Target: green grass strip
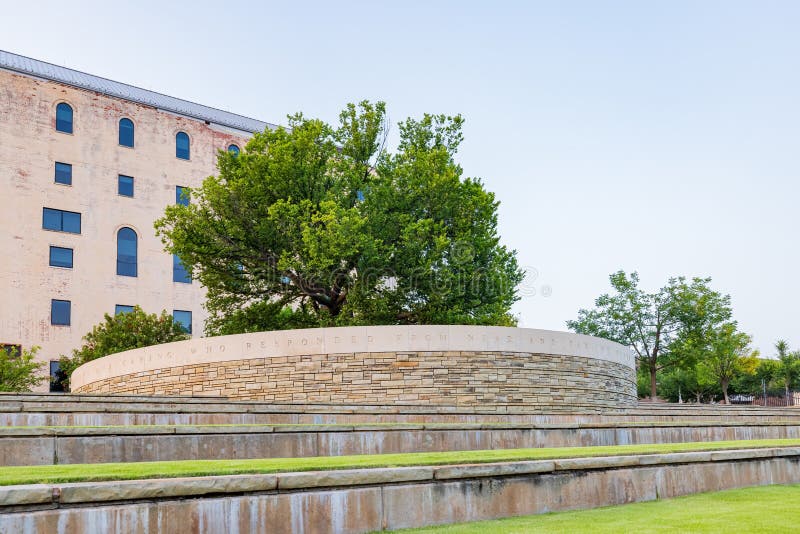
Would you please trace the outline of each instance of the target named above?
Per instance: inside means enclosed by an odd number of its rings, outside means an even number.
[[[638,533],[727,533],[781,533],[796,532],[800,523],[800,507],[796,506],[800,499],[800,485],[774,485],[721,491],[662,500],[577,511],[551,513],[471,523],[397,531],[405,533],[426,534],[503,534],[532,533],[564,534],[587,533],[597,534]]]
[[[733,449],[800,446],[800,439],[776,439],[772,440],[750,440],[611,446],[509,449],[474,451],[455,451],[445,452],[291,458],[250,459],[242,460],[193,460],[125,463],[81,464],[0,467],[0,485],[117,480],[259,473],[295,472],[301,471],[436,465],[499,462],[639,454],[650,454]]]

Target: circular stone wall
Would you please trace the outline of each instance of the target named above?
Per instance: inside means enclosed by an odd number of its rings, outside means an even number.
[[[277,331],[195,339],[121,352],[82,365],[71,376],[72,391],[79,393],[107,393],[145,395],[205,395],[288,404],[470,406],[480,410],[499,411],[515,407],[538,410],[572,410],[584,408],[624,408],[636,405],[634,358],[629,349],[611,341],[571,333],[517,328],[469,326],[370,326]]]

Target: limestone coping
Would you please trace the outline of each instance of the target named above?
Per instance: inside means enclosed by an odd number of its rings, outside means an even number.
[[[73,389],[107,378],[159,369],[225,361],[321,354],[432,352],[508,352],[587,357],[612,362],[634,369],[634,355],[627,347],[608,340],[574,333],[523,328],[455,325],[414,325],[410,326],[367,326],[285,330],[193,339],[131,350],[107,356],[85,364],[76,369],[70,378]]]
[[[530,475],[568,471],[582,471],[645,467],[675,464],[725,462],[800,456],[800,447],[779,447],[775,448],[744,449],[657,454],[627,455],[548,460],[410,467],[333,470],[267,474],[208,476],[158,479],[50,484],[37,484],[0,487],[0,507],[47,504],[73,504],[227,494],[235,494],[281,490],[300,491],[316,488],[330,488],[465,479]]]

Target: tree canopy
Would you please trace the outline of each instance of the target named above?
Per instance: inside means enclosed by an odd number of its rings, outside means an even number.
[[[85,363],[107,355],[148,346],[182,340],[190,338],[181,325],[175,323],[172,316],[163,310],[160,315],[147,313],[136,305],[132,311],[113,315],[105,314],[103,322],[94,326],[92,330],[83,337],[84,343],[80,348],[73,351],[71,356],[61,356],[60,367],[65,376],[64,385],[68,385],[69,378],[75,369]]]
[[[701,349],[701,353],[697,355],[701,367],[707,369],[710,376],[714,378],[721,388],[725,404],[729,404],[728,388],[731,382],[738,376],[742,374],[754,374],[758,365],[758,352],[750,349],[751,338],[746,334],[738,331],[735,323],[727,322],[711,330],[706,342]]]
[[[688,280],[683,277],[670,278],[665,286],[651,294],[639,288],[639,276],[635,271],[629,275],[621,270],[609,276],[614,293],[602,295],[596,299],[594,309],[580,309],[578,318],[567,322],[568,327],[576,332],[612,340],[632,348],[640,365],[646,369],[650,378],[650,396],[655,399],[657,392],[657,373],[661,370],[683,362],[710,341],[709,332],[731,318],[730,298],[710,289],[710,278],[695,278]]]
[[[191,204],[170,206],[154,226],[169,252],[175,253],[207,290],[208,334],[221,334],[315,326],[373,324],[470,324],[511,325],[516,322],[510,312],[522,274],[514,252],[501,244],[497,231],[497,201],[478,179],[464,177],[455,156],[463,135],[461,116],[425,115],[421,120],[409,119],[399,124],[399,146],[394,154],[385,149],[388,126],[384,104],[364,102],[344,108],[335,127],[299,114],[289,118],[288,126],[255,134],[239,154],[219,152],[218,175],[206,178],[201,187],[191,191]]]

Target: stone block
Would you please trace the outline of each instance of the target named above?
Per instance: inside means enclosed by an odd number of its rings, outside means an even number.
[[[506,476],[553,472],[555,469],[555,462],[551,461],[524,461],[522,462],[492,463],[484,464],[469,464],[438,467],[434,469],[434,478],[439,479],[457,479],[487,477]]]
[[[403,467],[401,468],[383,468],[348,470],[339,470],[278,474],[278,489],[293,489],[327,487],[350,486],[429,480],[433,479],[433,467]]]
[[[60,503],[80,503],[194,496],[200,496],[209,494],[254,492],[274,490],[277,486],[277,476],[268,474],[255,474],[249,475],[219,476],[122,481],[60,484]]]

